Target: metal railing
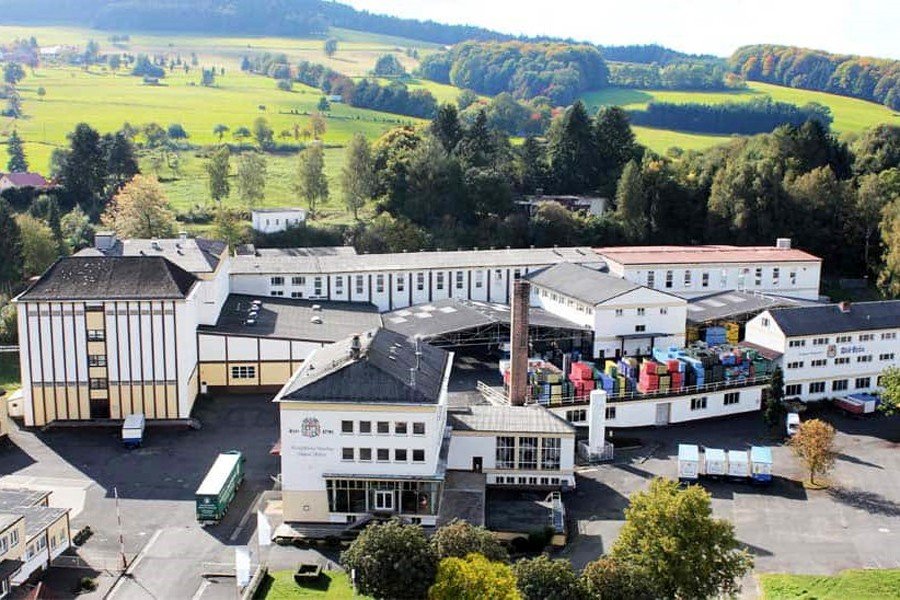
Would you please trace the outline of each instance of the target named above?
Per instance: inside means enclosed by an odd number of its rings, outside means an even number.
[[[476,383],[476,388],[489,403],[500,406],[505,405],[509,405],[509,399],[507,395],[496,388],[490,386],[479,380]]]

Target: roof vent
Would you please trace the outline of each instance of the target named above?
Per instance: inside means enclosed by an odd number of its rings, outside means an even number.
[[[838,304],[838,307],[841,313],[848,314],[851,312],[851,303],[848,301],[843,301]]]
[[[314,315],[310,320],[311,323],[318,324],[322,324],[323,320],[321,316],[317,315]]]
[[[777,238],[775,246],[778,249],[790,250],[792,246],[792,242],[791,238]]]
[[[178,235],[178,236],[181,241],[185,241],[188,239],[188,235],[186,231],[180,231]]]
[[[311,308],[314,311],[320,311],[322,310],[322,306],[318,304],[313,304]]]
[[[256,319],[254,318],[249,318],[244,321],[244,322],[245,325],[250,326],[254,326],[256,323]]]
[[[162,249],[160,244],[158,240],[153,240],[152,239],[151,244],[152,249],[159,251],[163,250]]]
[[[361,349],[361,344],[359,335],[354,335],[351,340],[350,351],[350,355],[351,359],[358,359],[360,355]]]
[[[102,252],[106,252],[112,249],[116,243],[117,240],[115,232],[111,231],[100,231],[95,234],[94,245],[96,249]]]

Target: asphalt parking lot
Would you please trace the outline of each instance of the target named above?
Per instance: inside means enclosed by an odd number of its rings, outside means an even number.
[[[638,449],[618,451],[614,463],[581,469],[577,490],[568,496],[567,507],[577,533],[565,553],[579,568],[610,548],[621,526],[629,494],[644,487],[653,476],[676,477],[677,444],[686,442],[727,449],[740,449],[755,445],[773,445],[775,481],[769,486],[757,486],[747,483],[714,482],[702,484],[711,493],[714,515],[734,522],[738,539],[755,555],[755,572],[784,572],[826,574],[849,568],[900,568],[900,417],[848,418],[831,411],[820,416],[833,424],[838,432],[835,444],[838,455],[834,471],[827,477],[832,483],[830,490],[808,491],[799,483],[805,473],[794,455],[762,423],[758,413],[726,420],[616,433],[641,438],[642,445]],[[755,584],[749,577],[745,584],[745,595],[753,597]]]
[[[257,521],[252,508],[260,491],[272,488],[272,479],[278,472],[278,459],[269,453],[278,436],[277,408],[268,396],[232,396],[199,402],[193,414],[203,425],[199,430],[148,426],[144,447],[129,452],[120,446],[117,429],[88,428],[41,431],[13,431],[10,441],[0,451],[0,486],[28,485],[56,489],[52,501],[72,508],[72,533],[88,525],[96,533],[76,552],[91,568],[87,573],[96,576],[101,586],[92,596],[102,597],[112,589],[110,599],[234,597],[234,579],[203,578],[206,573],[233,573],[234,548],[251,542]],[[225,519],[218,526],[202,528],[194,518],[194,492],[219,451],[240,449],[246,458],[246,479]],[[121,562],[115,492],[118,493],[125,553],[130,565],[128,577],[118,579],[116,571]],[[48,581],[62,592],[76,579],[68,568],[52,569]]]

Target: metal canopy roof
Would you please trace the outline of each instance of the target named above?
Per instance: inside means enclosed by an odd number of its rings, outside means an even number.
[[[688,299],[687,320],[693,323],[702,324],[727,319],[736,319],[745,315],[755,315],[772,308],[810,305],[815,303],[790,298],[736,290],[729,290],[698,297]]]

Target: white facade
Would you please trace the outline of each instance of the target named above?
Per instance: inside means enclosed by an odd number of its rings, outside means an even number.
[[[649,354],[653,347],[683,346],[685,342],[687,303],[685,299],[673,295],[642,287],[594,305],[563,294],[555,290],[534,283],[532,289],[532,305],[540,307],[556,315],[583,326],[590,327],[594,332],[594,357],[603,356],[609,358],[617,356]]]
[[[821,330],[811,335],[786,335],[769,310],[748,321],[745,337],[747,341],[782,354],[778,361],[784,375],[785,397],[813,401],[846,396],[854,393],[878,391],[880,377],[888,367],[900,367],[900,321],[890,327],[832,332],[824,322]]]
[[[760,410],[764,385],[749,386],[643,400],[609,401],[605,407],[605,428],[617,428],[659,426],[727,416]],[[579,406],[554,406],[549,409],[559,416],[577,425],[588,426],[589,407],[585,405]]]
[[[255,210],[251,211],[251,223],[254,230],[264,234],[281,232],[291,227],[295,227],[305,222],[307,213],[305,209],[299,208],[285,208],[281,209],[269,209]]]

